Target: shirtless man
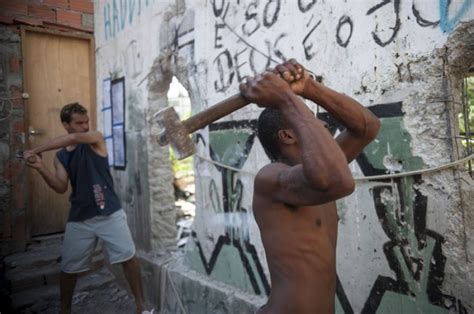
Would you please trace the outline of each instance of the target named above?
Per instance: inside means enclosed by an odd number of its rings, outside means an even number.
[[[240,85],[241,94],[250,101],[265,108],[258,120],[258,137],[272,163],[262,168],[255,178],[253,204],[254,216],[259,227],[271,277],[272,289],[267,303],[257,313],[335,313],[336,272],[336,251],[338,218],[335,201],[354,192],[355,184],[348,165],[376,136],[380,127],[378,118],[352,98],[334,91],[312,79],[301,65],[293,59],[277,66],[272,72],[266,72]],[[325,124],[314,116],[299,96],[311,100],[324,108],[347,128],[336,139],[332,137]]]

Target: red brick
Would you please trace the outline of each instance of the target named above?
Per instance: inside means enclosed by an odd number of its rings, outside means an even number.
[[[23,137],[24,137],[22,133],[15,133],[11,134],[11,150],[14,151],[19,150],[23,151],[25,148]],[[12,163],[16,163],[16,162],[20,163],[18,165],[18,167],[25,165],[21,163],[22,161],[18,159],[13,159]],[[24,117],[20,118],[23,119],[23,118]]]
[[[28,14],[28,10],[26,0],[0,0],[0,12],[1,12],[5,15],[22,15],[26,16]]]
[[[10,181],[18,177],[20,173],[21,169],[21,163],[12,161],[12,162],[9,163],[8,167],[5,167],[4,171],[3,176],[5,179],[5,180]]]
[[[21,95],[21,90],[19,86],[15,85],[10,85],[9,89],[11,94],[11,97],[20,97]]]
[[[8,238],[11,237],[12,233],[12,227],[11,214],[8,212],[4,212],[3,219],[3,233],[2,237],[4,238]]]
[[[57,11],[57,22],[63,24],[74,25],[72,26],[82,27],[82,18],[80,13],[72,12],[67,12],[63,10],[59,9]]]
[[[44,4],[47,5],[54,7],[60,7],[58,8],[68,9],[68,1],[66,0],[44,0]]]
[[[29,4],[28,7],[28,16],[48,21],[56,21],[56,18],[55,9],[43,5],[37,4]]]
[[[24,122],[22,121],[16,121],[14,124],[13,128],[15,132],[21,133],[25,131],[24,124]]]
[[[14,197],[15,205],[17,209],[20,209],[25,207],[25,187],[23,181],[17,180],[17,184],[14,185]],[[18,173],[18,177],[20,174],[21,173]]]
[[[8,24],[12,24],[13,22],[13,17],[11,16],[0,15],[0,23]]]
[[[14,55],[10,55],[10,60],[9,65],[10,63],[9,70],[10,68],[10,73],[20,73],[20,61],[18,56],[13,54]]]
[[[6,181],[10,181],[12,176],[11,173],[10,165],[9,164],[5,164],[3,171],[2,176]]]
[[[19,241],[25,240],[26,236],[26,220],[25,213],[21,213],[23,214],[20,214],[14,218],[14,232],[13,239]],[[24,208],[24,203],[22,207],[19,208]]]
[[[23,24],[31,25],[35,26],[39,26],[43,25],[43,21],[39,19],[30,17],[15,17],[12,19],[16,22]]]
[[[88,0],[70,0],[70,9],[76,11],[80,11],[80,12],[92,14],[94,11],[93,2],[92,2]]]
[[[10,91],[10,97],[13,98],[12,101],[14,107],[21,108],[23,107],[23,99],[21,98],[22,94],[22,92],[19,87],[15,85],[12,85],[9,87]]]

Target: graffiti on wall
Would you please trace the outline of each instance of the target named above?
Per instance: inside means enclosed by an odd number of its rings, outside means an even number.
[[[449,309],[457,309],[461,314],[466,312],[461,302],[454,297],[442,293],[440,289],[444,279],[445,258],[442,252],[443,237],[434,231],[426,228],[427,200],[416,188],[422,183],[422,176],[396,178],[391,180],[383,180],[371,189],[375,210],[384,231],[390,241],[384,244],[383,248],[388,264],[395,274],[397,279],[379,275],[362,309],[362,313],[387,312],[394,308],[400,309],[404,313],[411,313],[419,311],[426,313],[447,313]],[[372,142],[356,160],[364,175],[368,176],[386,174],[388,168],[393,167],[394,172],[416,170],[422,167],[421,158],[412,156],[409,147],[410,136],[404,129],[402,118],[402,102],[372,106],[368,108],[382,120],[382,128],[376,140]],[[344,128],[328,114],[321,114],[317,116],[328,123],[333,134]],[[344,298],[339,298],[345,313],[352,313],[352,305],[343,303]],[[396,168],[397,163],[401,166]]]
[[[249,228],[249,220],[253,218],[249,210],[242,201],[244,190],[243,182],[239,177],[237,172],[228,168],[216,165],[217,170],[220,174],[220,182],[216,182],[214,178],[210,180],[207,190],[214,215],[222,216],[225,228],[224,233],[218,237],[209,259],[206,259],[197,235],[193,232],[194,242],[199,252],[200,259],[208,275],[212,274],[215,269],[218,258],[222,251],[237,251],[237,256],[247,277],[249,290],[258,295],[269,294],[270,288],[269,282],[266,277],[255,247],[250,241]],[[255,140],[255,121],[229,121],[231,122],[214,123],[209,126],[209,143],[203,143],[208,147],[210,155],[213,161],[237,169],[241,169],[245,163]],[[203,137],[199,138],[204,141]]]
[[[443,237],[437,233],[426,228],[426,219],[427,199],[415,188],[423,179],[419,176],[399,178],[373,188],[373,195],[376,212],[383,229],[390,240],[383,247],[385,255],[391,268],[396,275],[396,279],[383,276],[379,276],[374,284],[362,313],[372,313],[376,310],[384,313],[395,307],[404,313],[420,312],[425,313],[446,313],[448,308],[458,309],[458,313],[468,313],[460,301],[453,297],[442,293],[440,288],[444,278],[445,257],[442,252]]]
[[[403,311],[409,313],[422,309],[426,313],[445,313],[454,308],[465,311],[462,304],[455,297],[441,293],[441,287],[444,280],[445,258],[442,251],[443,236],[426,228],[427,198],[417,190],[417,186],[423,181],[420,175],[390,180],[381,180],[369,191],[372,195],[374,208],[383,230],[390,240],[382,246],[387,261],[396,278],[380,275],[373,284],[362,309],[362,313],[384,312],[391,308],[399,308],[402,303]],[[207,274],[211,275],[220,267],[219,263],[227,264],[226,257],[221,256],[224,249],[237,249],[241,267],[251,283],[252,293],[268,295],[270,290],[269,282],[265,275],[254,245],[250,241],[247,227],[249,219],[254,219],[242,199],[244,188],[238,172],[215,165],[221,175],[221,190],[215,181],[211,179],[207,189],[215,214],[225,213],[225,231],[213,246],[211,258],[206,259],[197,232],[193,234],[195,249],[189,254],[198,254]],[[402,117],[402,102],[373,105],[368,108],[382,120],[382,128],[377,140],[370,144],[356,160],[358,165],[365,176],[387,174],[387,166],[399,164],[395,172],[419,169],[423,165],[420,158],[412,156],[409,148],[410,136],[404,129]],[[199,139],[208,147],[210,156],[213,160],[241,170],[254,143],[256,120],[223,122],[211,125],[209,131],[209,143],[205,143],[205,138]],[[354,313],[354,309],[344,291],[344,282],[337,278],[337,307],[339,313]],[[327,113],[319,113],[318,118],[328,123],[330,131],[334,134],[344,128]],[[236,214],[245,215],[245,219],[235,219]],[[390,160],[384,160],[385,156],[390,156]]]
[[[211,0],[214,22],[214,28],[213,47],[216,52],[212,62],[217,78],[214,82],[214,90],[218,93],[224,92],[236,82],[240,82],[248,75],[255,76],[273,64],[289,59],[283,51],[288,51],[288,41],[300,43],[290,49],[303,51],[306,61],[314,60],[316,54],[316,50],[321,40],[320,36],[325,36],[324,41],[332,40],[339,46],[345,48],[349,47],[354,34],[358,29],[358,25],[369,22],[374,25],[372,30],[366,34],[375,44],[381,47],[387,46],[394,42],[398,36],[403,23],[410,23],[413,19],[419,27],[439,27],[441,31],[447,33],[451,32],[472,6],[473,1],[465,0],[460,7],[455,7],[451,1],[445,0],[439,0],[439,15],[434,19],[426,13],[426,4],[420,1],[384,0],[368,8],[364,13],[365,21],[357,21],[355,17],[347,13],[342,14],[335,19],[324,20],[318,17],[318,12],[326,3],[315,0],[298,0],[297,5],[298,9],[296,16],[292,14],[291,19],[299,21],[305,25],[305,30],[302,34],[278,31],[278,24],[279,20],[286,22],[284,15],[283,1],[279,0],[245,1]],[[230,21],[236,19],[229,16],[237,13],[243,15],[236,18],[241,22],[237,25],[230,25]],[[402,6],[411,6],[411,15],[402,16]],[[230,36],[235,40],[230,44],[225,39]],[[272,30],[272,37],[265,35],[267,30]],[[253,44],[257,39],[259,43],[258,47]],[[366,7],[360,3],[361,10]],[[324,25],[328,23],[335,25]]]
[[[450,0],[439,0],[440,22],[440,26],[443,32],[449,32],[453,31],[456,25],[460,20],[468,11],[473,4],[472,0],[464,0],[461,6],[458,10],[454,12],[450,12],[450,8],[451,2]]]
[[[104,35],[105,41],[115,37],[119,33],[125,30],[129,26],[133,24],[133,22],[153,4],[154,0],[110,0],[103,4],[103,19]]]
[[[209,5],[213,18],[213,56],[211,62],[215,76],[212,85],[216,93],[223,93],[249,75],[255,75],[275,63],[288,59],[286,53],[289,42],[294,43],[291,51],[303,51],[306,62],[316,60],[318,44],[323,33],[339,47],[350,48],[362,24],[372,25],[365,35],[369,42],[379,47],[388,47],[399,38],[403,23],[411,23],[419,27],[436,29],[446,33],[451,32],[471,6],[473,1],[466,0],[457,6],[447,0],[439,0],[439,14],[434,15],[422,1],[381,0],[367,6],[361,14],[336,13],[336,18],[323,20],[316,12],[327,3],[315,0],[299,0],[291,3],[298,7],[291,18],[305,25],[303,33],[288,33],[277,29],[279,24],[285,23],[284,0],[243,1],[211,0]],[[382,248],[394,277],[379,275],[364,303],[363,312],[383,311],[401,303],[407,312],[421,307],[430,313],[444,312],[452,308],[464,308],[455,297],[443,294],[440,289],[444,279],[445,258],[442,251],[443,236],[426,228],[426,199],[415,187],[422,182],[421,176],[380,182],[371,189],[374,210],[389,240]],[[222,218],[223,232],[212,241],[210,255],[205,252],[204,243],[196,230],[193,235],[195,249],[193,263],[201,265],[203,272],[211,276],[226,272],[228,282],[260,295],[269,295],[270,285],[265,272],[265,262],[261,258],[249,232],[248,221],[253,219],[248,202],[244,202],[245,194],[249,192],[239,172],[215,165],[218,176],[211,177],[204,188],[212,206],[205,209]],[[401,102],[369,107],[383,122],[383,128],[376,142],[372,143],[355,161],[365,176],[387,173],[387,169],[395,171],[420,169],[421,159],[411,155],[407,131],[403,127]],[[255,120],[245,120],[213,124],[209,128],[209,136],[200,138],[207,149],[212,160],[242,170],[255,141]],[[131,25],[153,0],[110,0],[103,6],[105,40],[111,39]],[[195,54],[194,14],[170,23],[171,37],[165,48],[169,50],[173,59],[186,48],[192,62]],[[143,70],[143,62],[139,55],[139,48],[133,39],[123,55],[127,75],[135,79]],[[344,290],[344,282],[338,278],[337,287],[338,308],[345,313],[354,313],[353,307]],[[321,119],[327,121],[335,134],[343,127],[325,113],[317,115]],[[242,14],[240,19],[229,18],[233,14]],[[244,273],[244,280],[233,277]],[[401,10],[405,6],[411,6],[411,10]],[[403,139],[396,142],[393,138]],[[271,30],[272,36],[266,36]]]
[[[181,20],[177,21],[171,25],[171,41],[166,47],[172,54],[173,61],[176,62],[176,54],[178,53],[187,52],[191,62],[194,58],[195,52],[195,36],[194,32],[195,16],[193,11],[189,11]]]

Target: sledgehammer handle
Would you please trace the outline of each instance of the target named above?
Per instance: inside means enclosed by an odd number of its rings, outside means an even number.
[[[188,119],[183,122],[189,134],[190,134],[197,130],[202,128],[223,117],[249,104],[249,102],[239,93],[229,97],[222,101],[194,115]]]

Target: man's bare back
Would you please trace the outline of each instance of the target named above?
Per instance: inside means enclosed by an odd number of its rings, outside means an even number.
[[[257,313],[333,313],[336,284],[335,260],[337,236],[338,219],[335,202],[331,202],[316,206],[306,206],[296,207],[281,203],[276,203],[268,196],[255,193],[253,201],[254,216],[259,227],[271,277],[272,290],[267,305]],[[273,164],[265,166],[271,169]]]
[[[259,118],[258,135],[261,143],[272,162],[260,170],[255,179],[253,205],[254,216],[259,227],[271,277],[272,290],[267,303],[258,313],[334,313],[336,284],[336,251],[338,218],[335,200],[353,193],[354,181],[348,165],[376,135],[380,126],[379,120],[353,99],[323,86],[310,78],[305,70],[293,59],[276,67],[273,71],[249,80],[240,86],[242,95],[265,109]],[[335,140],[329,132],[324,123],[316,118],[298,96],[312,100],[320,105],[347,127]]]
[[[254,215],[261,232],[262,242],[264,246],[271,278],[272,289],[268,304],[257,313],[333,313],[336,284],[335,259],[337,236],[337,215],[335,203],[331,202],[323,205],[293,208],[280,203],[276,204],[263,197],[257,196],[253,200]]]

